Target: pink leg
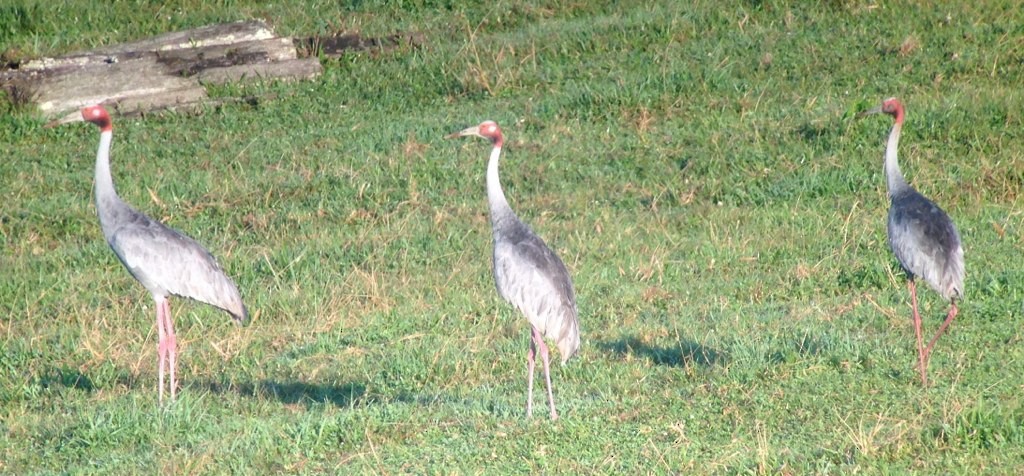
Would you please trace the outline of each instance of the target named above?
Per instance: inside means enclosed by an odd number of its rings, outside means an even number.
[[[555,421],[558,417],[554,401],[550,373],[550,360],[549,351],[543,339],[543,337],[536,328],[533,328],[533,338],[540,350],[544,370],[546,385],[548,400],[550,411],[550,418]]]
[[[913,316],[917,343],[919,354],[919,368],[922,385],[928,386],[926,371],[927,360],[925,351],[923,345],[921,325],[921,319],[918,311],[915,281],[912,279],[908,281],[908,287],[911,293]]]
[[[936,342],[957,315],[958,311],[955,301],[951,301],[950,310],[945,320],[929,343],[925,350],[926,358],[930,357],[931,350]]]
[[[164,300],[164,320],[166,328],[166,334],[168,342],[168,365],[170,376],[170,397],[173,402],[176,398],[176,390],[177,386],[176,373],[176,356],[177,352],[176,345],[176,338],[173,327],[173,318],[170,309],[169,300]]]
[[[165,309],[164,305],[165,299],[161,298],[155,298],[155,304],[157,313],[156,320],[156,324],[158,332],[158,391],[159,401],[162,405],[164,390],[164,375],[166,348],[164,321],[164,315]]]
[[[527,357],[528,365],[528,395],[526,413],[527,418],[532,417],[532,396],[534,379],[535,359],[535,353],[536,353],[534,340],[531,338]]]

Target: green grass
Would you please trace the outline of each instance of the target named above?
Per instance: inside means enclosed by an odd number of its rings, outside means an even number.
[[[179,400],[162,408],[156,404],[156,349],[152,300],[122,268],[101,237],[90,194],[97,132],[87,124],[48,129],[33,111],[1,105],[0,271],[0,469],[1,473],[522,473],[1015,474],[1024,469],[1024,405],[1022,379],[1024,120],[1024,15],[1015,2],[994,0],[959,6],[921,2],[618,2],[530,2],[306,2],[302,4],[117,2],[100,9],[85,0],[54,7],[33,0],[0,7],[0,48],[15,59],[55,54],[221,21],[266,17],[288,36],[356,30],[371,36],[419,30],[425,45],[324,61],[325,73],[315,81],[220,87],[214,96],[256,95],[259,104],[228,104],[194,116],[167,114],[115,119],[113,173],[123,199],[206,244],[240,285],[255,322],[237,329],[223,312],[185,300],[171,300],[179,338]],[[508,139],[501,174],[512,206],[563,258],[575,278],[583,337],[581,356],[552,372],[561,420],[523,419],[528,324],[494,292],[483,173],[489,146],[480,140],[443,141],[441,136],[487,119],[501,123]],[[909,180],[946,209],[958,224],[965,244],[969,280],[960,315],[931,358],[929,388],[920,387],[906,284],[885,242],[886,199],[881,156],[891,120],[880,116],[855,121],[854,114],[896,95],[908,106],[900,160]],[[936,329],[946,308],[931,290],[920,293],[928,330]]]

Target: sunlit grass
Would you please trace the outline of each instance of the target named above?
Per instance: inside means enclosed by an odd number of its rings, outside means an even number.
[[[1020,9],[1010,1],[957,6],[831,2],[806,6],[767,2],[626,4],[486,2],[218,4],[72,3],[56,7],[28,1],[0,9],[0,43],[16,57],[56,54],[219,21],[266,17],[281,34],[422,32],[424,45],[324,60],[325,74],[312,82],[219,87],[214,96],[254,95],[256,104],[229,104],[192,116],[168,114],[116,120],[112,170],[123,199],[206,244],[236,280],[255,319],[243,329],[212,308],[180,299],[171,301],[179,338],[179,401],[162,409],[156,405],[156,349],[152,300],[109,252],[96,223],[91,190],[96,131],[86,124],[47,130],[31,111],[0,107],[1,166],[0,255],[0,361],[0,472],[347,473],[854,473],[1017,473],[1024,460],[1021,397],[1022,251],[1024,163]],[[508,138],[501,174],[511,205],[562,257],[575,277],[583,336],[581,356],[552,372],[561,419],[524,421],[526,322],[494,290],[483,174],[488,148],[478,141],[442,141],[444,135],[488,118],[500,122]],[[932,355],[929,389],[918,384],[905,281],[886,247],[882,153],[890,122],[880,117],[856,120],[853,115],[894,94],[908,106],[900,161],[909,181],[948,210],[964,236],[968,281],[960,316]],[[920,294],[927,327],[937,327],[946,304],[929,290]]]

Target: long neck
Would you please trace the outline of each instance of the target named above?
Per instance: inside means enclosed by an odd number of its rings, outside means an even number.
[[[900,169],[897,159],[897,152],[903,121],[902,109],[897,114],[896,119],[889,136],[886,148],[884,167],[889,195],[894,196],[904,191],[909,188]]]
[[[110,197],[117,197],[112,178],[110,168],[110,150],[112,139],[112,131],[101,131],[99,146],[95,167],[95,191],[97,202]]]
[[[95,195],[97,212],[103,229],[106,235],[113,215],[119,208],[124,206],[115,191],[110,169],[110,149],[112,138],[112,130],[103,130],[101,133],[95,168]]]
[[[504,218],[514,215],[504,195],[499,179],[498,166],[502,148],[500,141],[493,147],[488,164],[486,178],[486,184],[491,217],[492,226],[496,229]]]

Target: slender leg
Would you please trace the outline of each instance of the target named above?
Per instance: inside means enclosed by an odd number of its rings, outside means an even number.
[[[164,320],[166,327],[166,334],[168,342],[168,364],[170,376],[170,397],[173,402],[176,398],[176,390],[177,386],[176,373],[176,356],[177,352],[176,345],[176,338],[173,327],[173,318],[170,309],[169,300],[164,300]]]
[[[913,315],[917,343],[919,354],[919,368],[922,384],[923,386],[927,386],[926,366],[927,362],[926,354],[923,345],[921,325],[921,319],[918,311],[915,280],[911,279],[907,282],[911,294]]]
[[[157,313],[156,320],[156,324],[158,332],[158,385],[159,383],[158,396],[159,401],[162,405],[164,390],[164,373],[166,349],[164,322],[164,315],[165,309],[164,304],[165,300],[158,297],[154,299]]]
[[[945,320],[929,343],[925,350],[926,358],[930,357],[931,350],[938,339],[957,315],[958,311],[955,301],[951,301],[950,310]]]
[[[535,346],[535,342],[531,336],[527,358],[528,364],[528,395],[526,413],[527,418],[532,417],[532,396],[534,379],[535,359],[535,355],[536,351]]]
[[[543,337],[536,328],[533,328],[533,338],[540,350],[544,371],[551,420],[557,420],[558,417],[554,401],[550,373],[550,360],[549,351],[543,339]]]

